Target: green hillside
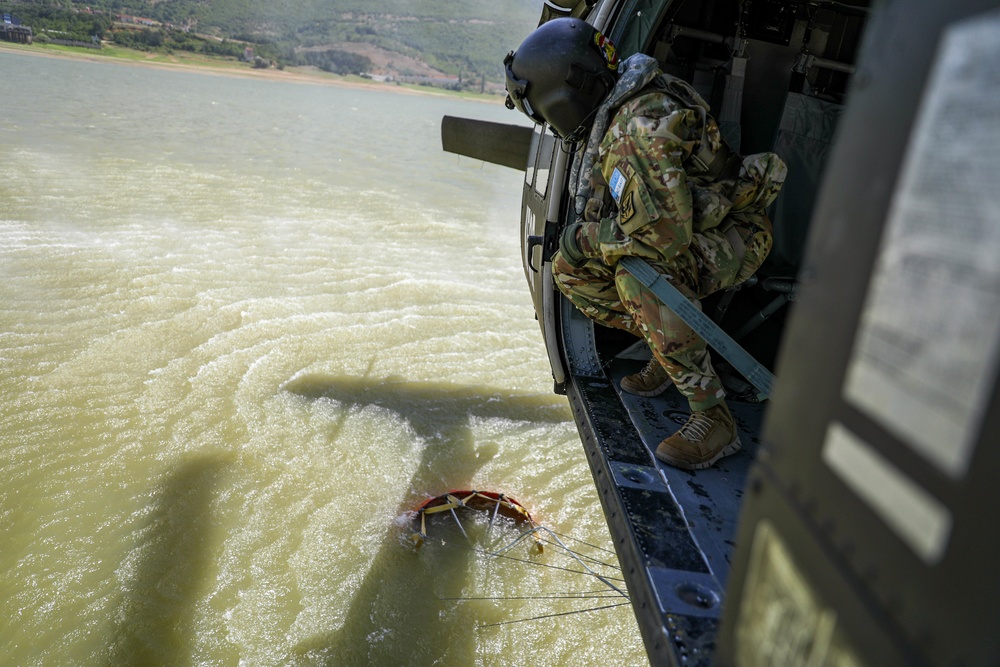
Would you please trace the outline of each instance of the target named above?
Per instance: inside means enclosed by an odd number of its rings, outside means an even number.
[[[146,50],[185,50],[237,57],[249,42],[257,55],[280,66],[311,64],[341,73],[371,71],[391,76],[460,77],[467,82],[502,81],[502,59],[537,23],[543,0],[71,0],[0,1],[0,11],[13,13],[35,28],[36,34],[48,27],[49,35],[89,40],[92,34],[115,44]],[[154,20],[154,25],[124,24],[116,19],[120,14]]]

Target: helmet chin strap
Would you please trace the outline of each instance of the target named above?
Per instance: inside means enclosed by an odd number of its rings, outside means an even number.
[[[580,143],[579,139],[575,139],[571,136],[566,138],[562,138],[560,148],[562,152],[568,155],[575,153],[579,149]]]
[[[583,120],[579,126],[570,134],[562,138],[564,145],[569,144],[575,144],[580,142],[588,135],[591,126],[597,114],[599,107],[595,107]]]

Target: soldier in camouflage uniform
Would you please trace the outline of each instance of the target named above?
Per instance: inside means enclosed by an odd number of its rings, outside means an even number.
[[[692,413],[687,423],[657,447],[656,457],[682,468],[702,468],[739,449],[740,443],[721,383],[712,366],[705,342],[645,286],[617,263],[625,255],[642,258],[692,301],[743,282],[761,266],[771,247],[771,225],[763,209],[774,200],[785,177],[785,164],[771,152],[742,157],[730,151],[701,97],[684,81],[659,72],[655,60],[640,53],[617,65],[610,44],[588,24],[574,19],[557,19],[538,28],[508,60],[508,93],[552,126],[566,140],[590,138],[575,177],[577,221],[564,228],[552,264],[556,285],[583,313],[597,322],[633,333],[647,341],[653,357],[643,372],[622,379],[623,390],[652,397],[672,384],[688,399]],[[542,49],[547,61],[569,58],[595,69],[588,47],[615,73],[604,92],[584,94],[576,115],[564,111],[565,90],[551,99],[536,93],[533,105],[530,84],[544,84],[544,72],[533,81],[518,72],[518,55],[527,50],[528,72],[534,50]],[[549,89],[572,86],[574,61],[561,84],[557,76]],[[575,48],[559,47],[554,54],[544,52],[562,41],[586,45]],[[584,81],[578,90],[599,91],[598,83]],[[593,74],[599,83],[605,72]]]

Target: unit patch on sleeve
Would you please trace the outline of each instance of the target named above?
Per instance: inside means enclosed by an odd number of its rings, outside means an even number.
[[[635,208],[633,200],[634,190],[629,192],[619,204],[619,218],[621,223],[626,223],[631,219],[635,212]]]
[[[609,180],[609,189],[614,201],[620,205],[621,201],[620,200],[626,184],[628,180],[617,167],[615,167]]]

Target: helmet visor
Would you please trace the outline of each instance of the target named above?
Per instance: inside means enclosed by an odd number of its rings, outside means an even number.
[[[513,72],[512,65],[515,54],[512,50],[505,58],[504,61],[506,80],[506,89],[508,93],[505,103],[508,109],[516,109],[524,114],[537,123],[543,123],[544,119],[537,115],[527,99],[526,95],[527,93],[528,81],[516,77]]]

